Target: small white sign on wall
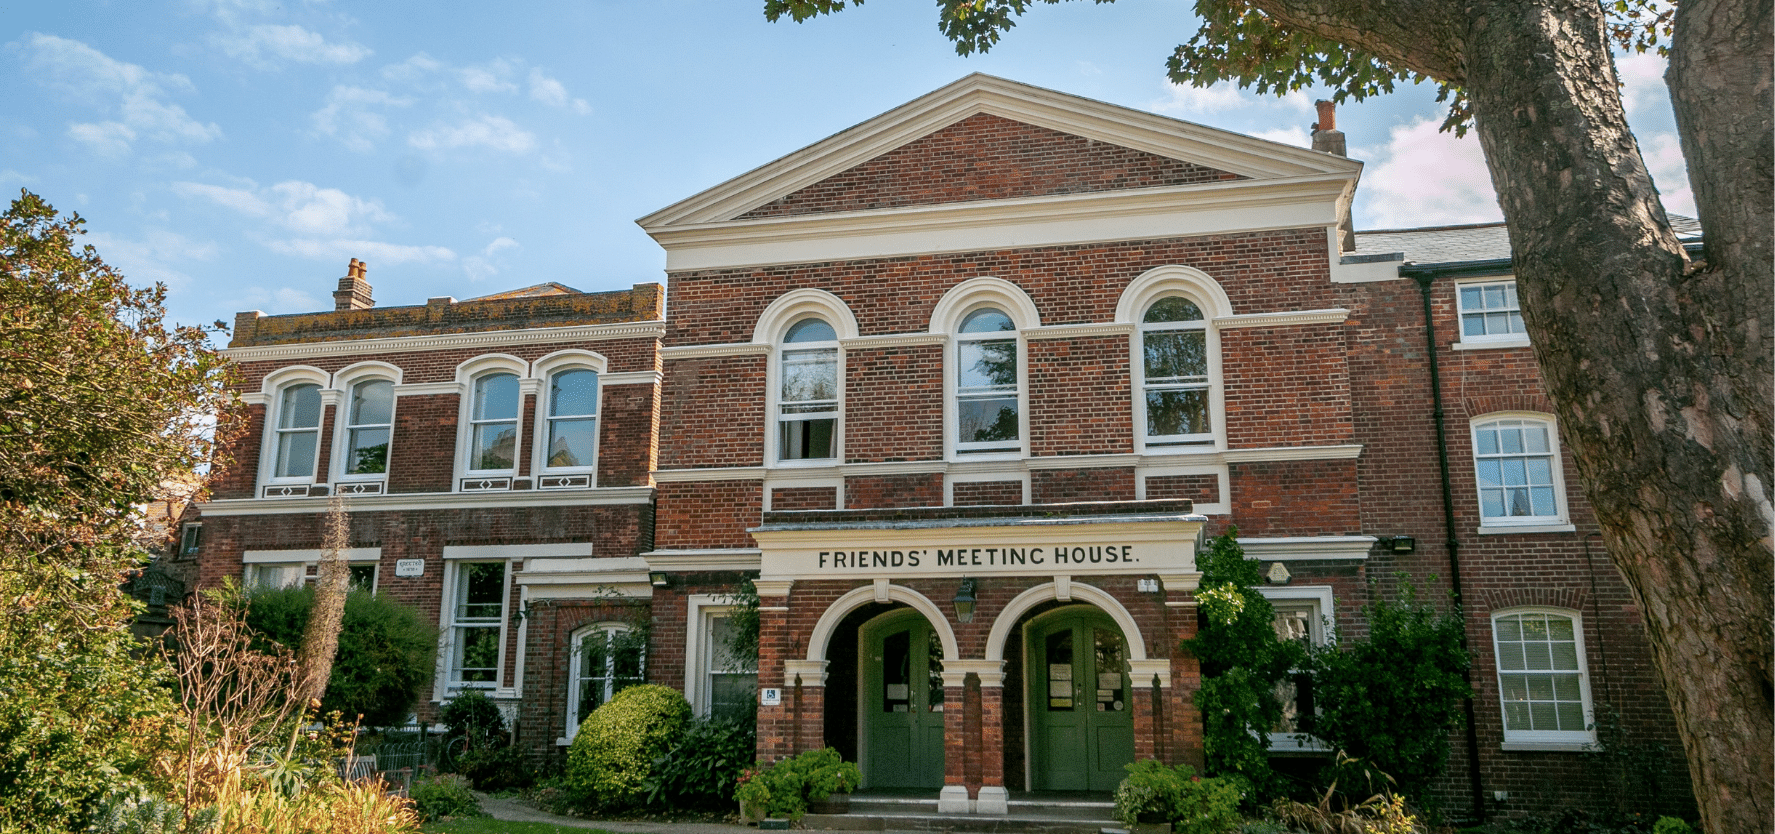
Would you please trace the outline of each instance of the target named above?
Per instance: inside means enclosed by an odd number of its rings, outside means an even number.
[[[423,575],[425,563],[423,559],[400,559],[396,561],[395,570],[395,577],[419,577]]]
[[[760,703],[764,706],[777,706],[781,704],[781,690],[777,688],[762,688],[760,691]]]

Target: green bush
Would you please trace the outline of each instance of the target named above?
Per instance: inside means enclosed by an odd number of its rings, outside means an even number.
[[[860,772],[855,764],[844,761],[833,747],[819,750],[808,751],[764,768],[746,770],[739,778],[735,794],[741,802],[757,807],[763,807],[767,816],[775,818],[799,819],[806,811],[809,802],[822,801],[834,793],[850,793],[860,784]]]
[[[504,718],[497,705],[478,689],[462,690],[443,705],[438,714],[438,720],[447,726],[447,739],[467,738],[467,749],[503,745],[505,730]]]
[[[511,746],[497,747],[482,746],[477,748],[470,748],[455,761],[455,771],[469,779],[477,790],[488,792],[529,787],[535,782],[535,776],[519,749]]]
[[[690,718],[690,706],[678,691],[659,685],[637,685],[621,690],[583,721],[568,754],[565,783],[578,801],[606,808],[625,808],[640,804],[647,797],[647,785],[654,761],[668,751]]]
[[[1172,823],[1174,834],[1230,834],[1239,830],[1244,821],[1238,810],[1246,792],[1243,782],[1236,778],[1202,778],[1188,765],[1172,768],[1154,760],[1143,760],[1125,766],[1129,774],[1115,790],[1116,816],[1125,823]]]
[[[467,780],[457,774],[442,774],[430,777],[424,777],[414,781],[409,794],[417,811],[426,822],[452,817],[479,816],[484,814]]]
[[[736,722],[716,719],[701,719],[691,722],[668,752],[654,761],[652,775],[647,784],[649,805],[717,807],[732,804],[738,776],[754,761],[756,745],[754,729]]]
[[[1660,816],[1653,827],[1653,834],[1693,834],[1694,830],[1686,821],[1674,817]]]
[[[361,714],[364,726],[387,727],[403,724],[434,671],[437,631],[417,610],[390,597],[356,589],[348,594],[333,669],[322,702],[322,713],[337,710],[349,719]],[[250,597],[247,625],[264,637],[294,650],[299,648],[314,599],[314,588],[306,587],[257,591]]]

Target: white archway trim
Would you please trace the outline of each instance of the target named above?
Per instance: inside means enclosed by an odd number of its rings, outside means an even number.
[[[368,360],[355,363],[339,370],[333,374],[333,387],[347,392],[352,384],[364,378],[372,378],[385,379],[397,385],[401,384],[403,370],[400,367],[387,362]]]
[[[1219,284],[1205,272],[1192,267],[1180,265],[1164,265],[1148,270],[1129,284],[1118,301],[1115,317],[1117,323],[1140,323],[1148,306],[1161,297],[1182,293],[1201,306],[1205,319],[1211,321],[1218,317],[1233,315],[1234,311],[1229,298]]]
[[[994,277],[977,277],[960,283],[948,290],[935,306],[931,318],[930,333],[956,334],[964,317],[978,307],[996,305],[1012,318],[1019,332],[1041,327],[1039,311],[1028,295],[1018,286],[1006,280]]]
[[[531,373],[536,379],[546,380],[551,372],[566,367],[583,367],[588,368],[601,375],[605,373],[608,366],[607,358],[597,353],[581,349],[565,349],[548,354],[531,363]]]
[[[846,303],[837,296],[827,291],[810,288],[802,288],[785,293],[771,302],[761,314],[755,327],[753,344],[774,345],[780,341],[793,323],[804,316],[815,315],[831,324],[840,339],[856,338],[859,334],[856,318]]]
[[[509,354],[495,353],[477,356],[467,360],[458,365],[456,371],[456,381],[463,386],[469,385],[476,376],[491,371],[503,371],[516,374],[521,380],[529,375],[529,363],[518,357]]]
[[[1011,638],[1018,620],[1027,612],[1042,603],[1059,599],[1057,583],[1050,582],[1030,588],[1013,598],[997,616],[988,637],[985,653],[985,660],[1004,660],[1004,647]],[[1089,603],[1100,609],[1111,618],[1122,632],[1128,647],[1130,662],[1147,660],[1144,637],[1130,612],[1113,596],[1097,587],[1082,583],[1070,582],[1070,601]]]
[[[267,375],[262,379],[261,392],[266,397],[275,397],[279,390],[289,385],[299,383],[311,383],[319,385],[323,389],[331,388],[331,375],[319,368],[308,365],[296,365],[281,368]]]
[[[875,585],[865,585],[848,592],[831,603],[816,624],[809,638],[806,661],[824,661],[827,646],[834,631],[845,616],[855,609],[877,601]],[[951,626],[943,612],[933,601],[916,591],[900,585],[888,585],[887,599],[905,604],[922,614],[938,634],[943,647],[945,660],[959,658],[959,646]]]

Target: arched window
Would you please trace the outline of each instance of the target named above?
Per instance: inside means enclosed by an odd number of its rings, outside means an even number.
[[[1583,648],[1581,620],[1577,612],[1555,609],[1521,609],[1493,614],[1492,621],[1505,742],[1580,744],[1593,742],[1591,707]]]
[[[838,363],[837,334],[832,325],[819,318],[809,317],[796,321],[784,335],[779,369],[777,456],[782,461],[828,459],[834,457],[838,407]]]
[[[1213,438],[1206,318],[1198,305],[1188,298],[1173,295],[1160,298],[1147,307],[1140,324],[1142,382],[1145,418],[1145,439],[1148,444],[1211,442]]]
[[[322,403],[319,385],[311,383],[289,385],[281,390],[277,404],[273,477],[277,479],[310,480],[314,477],[322,413]]]
[[[1474,456],[1482,526],[1565,524],[1566,516],[1555,429],[1551,419],[1526,415],[1518,417],[1481,418],[1472,425]]]
[[[1017,327],[1011,317],[997,308],[983,307],[964,316],[956,336],[956,388],[957,452],[972,452],[1020,449],[1021,443]]]
[[[346,422],[346,445],[342,476],[382,475],[387,472],[389,446],[394,402],[393,383],[387,380],[374,379],[358,382],[352,386]]]
[[[588,368],[570,368],[555,372],[550,377],[547,411],[545,469],[589,469],[595,465],[599,398],[598,373]]]
[[[509,373],[491,373],[476,378],[473,385],[468,470],[473,471],[510,471],[514,469],[518,442],[519,385],[517,375]]]
[[[575,634],[572,651],[568,713],[570,738],[576,731],[578,724],[622,689],[645,682],[645,646],[640,635],[619,623],[602,623],[583,629]]]

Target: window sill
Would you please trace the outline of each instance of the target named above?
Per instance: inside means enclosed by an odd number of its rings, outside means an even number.
[[[1579,753],[1590,752],[1594,746],[1594,741],[1584,741],[1553,742],[1505,741],[1500,745],[1500,749],[1507,752],[1564,752]]]
[[[1514,348],[1528,348],[1531,344],[1527,336],[1519,338],[1504,338],[1492,340],[1478,340],[1457,342],[1451,345],[1451,349],[1459,351]]]
[[[1576,532],[1576,526],[1568,523],[1553,523],[1549,524],[1499,525],[1483,525],[1477,528],[1476,533],[1480,535],[1542,534],[1549,533],[1571,533]]]

